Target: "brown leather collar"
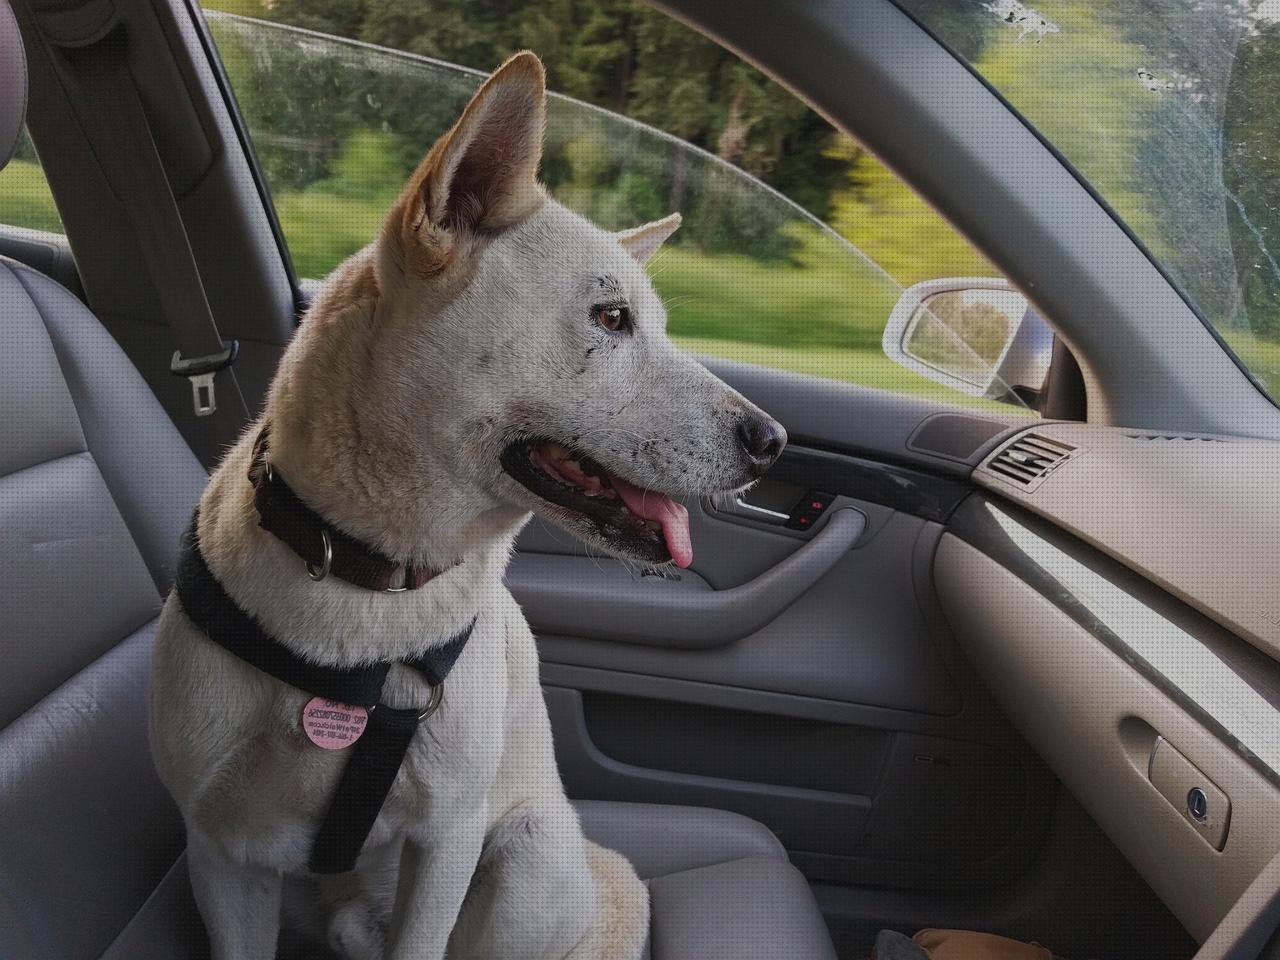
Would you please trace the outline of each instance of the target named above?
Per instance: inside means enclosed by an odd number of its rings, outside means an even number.
[[[275,536],[302,558],[312,579],[319,580],[330,574],[365,589],[388,592],[400,592],[419,588],[445,571],[414,564],[402,564],[350,536],[325,520],[305,504],[287,484],[281,474],[266,461],[269,426],[264,426],[256,439],[248,477],[254,488],[254,501],[259,517],[259,526]]]

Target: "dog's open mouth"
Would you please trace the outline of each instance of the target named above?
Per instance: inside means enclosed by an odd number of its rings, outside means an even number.
[[[514,479],[541,499],[578,515],[592,526],[600,536],[624,552],[657,562],[674,561],[678,567],[688,567],[693,559],[688,510],[665,494],[637,486],[613,474],[589,456],[571,450],[559,443],[542,439],[517,441],[505,448],[500,458],[504,470]]]

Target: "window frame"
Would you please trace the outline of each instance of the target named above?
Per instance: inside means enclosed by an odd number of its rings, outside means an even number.
[[[211,33],[203,9],[197,0],[182,0],[212,73],[214,83],[221,96],[228,116],[251,176],[291,290],[294,304],[294,327],[299,324],[310,303],[311,295],[305,290],[294,263],[254,145],[225,67]]]

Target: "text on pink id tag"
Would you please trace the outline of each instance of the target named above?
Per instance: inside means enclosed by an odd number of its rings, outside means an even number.
[[[316,696],[311,699],[303,709],[302,724],[307,737],[316,745],[329,750],[342,749],[355,743],[365,731],[368,719],[368,711],[362,706],[346,704]]]

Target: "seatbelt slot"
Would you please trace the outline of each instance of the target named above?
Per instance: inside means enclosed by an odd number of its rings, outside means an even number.
[[[231,340],[220,353],[183,359],[180,351],[174,351],[169,370],[174,374],[188,379],[192,387],[194,415],[198,417],[212,415],[217,409],[215,375],[233,364],[238,355],[239,340]]]

